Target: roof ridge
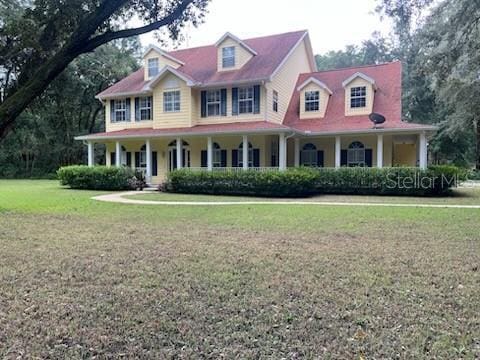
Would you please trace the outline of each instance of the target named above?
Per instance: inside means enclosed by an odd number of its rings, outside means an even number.
[[[253,37],[245,39],[239,38],[242,42],[260,39],[270,38],[271,37],[288,35],[298,33],[305,33],[309,31],[307,30],[298,30],[296,31],[290,31],[288,32],[275,34]],[[169,51],[165,51],[169,54],[170,54],[182,51],[192,50],[196,50],[204,48],[214,47],[215,46],[214,42],[213,44],[205,45],[198,46],[179,49]]]
[[[395,60],[393,61],[380,63],[378,64],[363,65],[353,66],[338,68],[327,70],[323,70],[312,72],[305,73],[301,73],[300,75],[313,74],[324,73],[328,72],[341,71],[355,69],[359,69],[373,67],[377,67],[390,65],[402,62],[399,60]]]

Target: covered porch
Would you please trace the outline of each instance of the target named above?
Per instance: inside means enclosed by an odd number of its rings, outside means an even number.
[[[408,132],[379,131],[367,133],[353,133],[321,135],[312,135],[296,132],[287,128],[274,131],[251,131],[242,133],[174,134],[117,135],[112,133],[107,136],[93,138],[87,135],[84,140],[88,146],[88,166],[95,165],[94,152],[95,144],[101,143],[106,145],[106,166],[126,166],[143,171],[149,184],[160,184],[171,170],[184,168],[200,171],[240,171],[249,169],[258,171],[271,170],[284,170],[289,167],[309,166],[314,167],[332,167],[353,166],[373,167],[410,166],[427,167],[427,135],[426,131]]]

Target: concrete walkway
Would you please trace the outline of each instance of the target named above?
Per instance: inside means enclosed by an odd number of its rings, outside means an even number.
[[[146,192],[136,191],[130,191],[128,192],[114,193],[92,197],[92,199],[100,201],[117,203],[141,205],[153,205],[208,206],[248,205],[269,205],[273,204],[278,205],[312,205],[335,206],[364,206],[387,207],[403,207],[426,208],[448,208],[471,209],[480,209],[480,205],[465,205],[443,204],[419,204],[397,203],[376,203],[360,202],[356,203],[348,202],[309,201],[295,200],[280,200],[260,201],[256,200],[248,201],[215,201],[210,202],[204,201],[162,201],[142,200],[128,199],[123,197],[125,196],[143,194]]]

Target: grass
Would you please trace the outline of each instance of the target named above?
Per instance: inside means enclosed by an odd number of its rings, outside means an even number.
[[[96,192],[63,189],[51,181],[0,181],[0,358],[83,358],[87,357],[194,358],[202,357],[217,358],[476,358],[480,357],[480,324],[478,318],[480,243],[479,209],[391,208],[253,205],[222,207],[156,207],[102,203],[90,199]]]
[[[285,200],[317,201],[351,203],[397,203],[420,204],[438,204],[461,205],[480,205],[480,187],[475,188],[461,188],[453,190],[451,196],[439,197],[423,197],[401,196],[361,196],[339,195],[324,195],[298,199],[281,199]],[[183,194],[152,192],[147,192],[138,194],[125,196],[125,198],[142,200],[161,201],[200,201],[204,202],[225,201],[274,201],[279,199],[256,197],[228,196],[222,196],[195,194]]]

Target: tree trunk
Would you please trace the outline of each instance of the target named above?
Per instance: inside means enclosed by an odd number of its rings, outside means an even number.
[[[475,165],[476,169],[480,171],[480,121],[478,120],[475,121],[476,135],[476,154],[475,152],[476,158],[476,163]]]

